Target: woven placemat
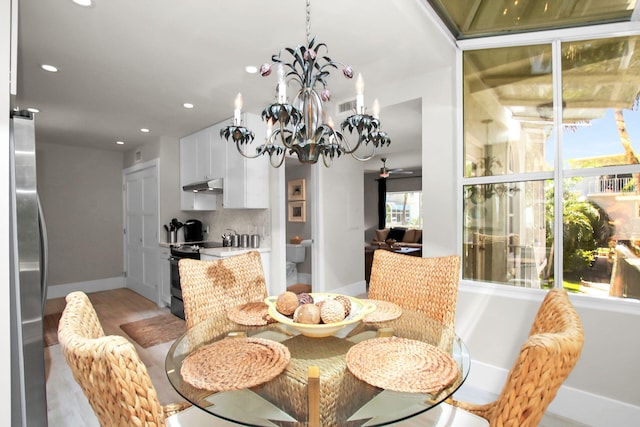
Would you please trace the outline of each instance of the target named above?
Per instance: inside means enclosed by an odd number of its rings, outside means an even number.
[[[206,346],[187,356],[183,362],[181,369],[181,374],[185,382],[197,388],[213,391],[237,390],[255,386],[271,380],[284,370],[290,359],[290,353],[287,347],[277,342],[259,338],[227,338]]]
[[[448,386],[457,378],[458,372],[457,365],[450,355],[438,348],[426,343],[410,339],[395,337],[372,338],[355,345],[347,352],[346,359],[347,367],[357,378],[374,386],[388,390],[403,392],[433,393],[439,391]]]
[[[393,303],[385,301],[370,299],[361,301],[366,302],[373,302],[376,306],[376,310],[373,312],[365,316],[361,321],[367,323],[380,322],[387,321],[395,319],[402,315],[402,311],[401,307]]]
[[[261,302],[251,302],[233,307],[228,310],[227,315],[229,319],[239,324],[249,326],[261,326],[277,322],[277,321],[268,314],[268,306],[265,302],[259,301]]]

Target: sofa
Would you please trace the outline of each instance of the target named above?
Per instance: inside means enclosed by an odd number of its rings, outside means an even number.
[[[416,249],[406,253],[406,255],[422,257],[422,229],[410,229],[402,227],[392,227],[380,230],[376,230],[376,235],[370,244],[365,245],[365,278],[368,291],[374,252],[379,249],[390,250],[395,252],[402,253],[400,248],[412,248]]]
[[[384,246],[405,247],[422,248],[422,229],[414,229],[402,227],[390,227],[376,230],[376,235],[370,244],[373,246]]]

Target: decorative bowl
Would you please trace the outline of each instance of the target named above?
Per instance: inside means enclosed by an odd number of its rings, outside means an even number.
[[[350,299],[351,305],[351,309],[350,313],[343,321],[334,323],[322,324],[307,324],[294,322],[292,318],[286,316],[278,312],[275,305],[278,296],[269,296],[264,300],[268,307],[268,311],[269,315],[280,323],[291,326],[305,336],[318,338],[331,336],[346,326],[361,321],[363,317],[375,311],[376,307],[374,303],[369,302],[365,303],[360,299],[345,295],[341,295]],[[309,293],[315,302],[334,298],[342,294],[330,293]]]

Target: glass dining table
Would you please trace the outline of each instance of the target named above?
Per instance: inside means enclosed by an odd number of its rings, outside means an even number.
[[[467,377],[470,367],[469,351],[454,330],[417,312],[402,309],[402,315],[392,320],[377,322],[360,322],[349,325],[329,337],[317,338],[302,335],[296,330],[285,324],[273,323],[261,326],[245,326],[226,318],[209,319],[191,328],[175,341],[167,354],[165,366],[168,379],[177,392],[191,403],[215,416],[241,425],[256,426],[377,426],[390,424],[413,417],[442,403],[460,387]],[[223,391],[213,391],[192,380],[185,380],[184,362],[192,355],[224,340],[240,338],[279,343],[285,347],[290,356],[281,372],[259,384],[246,387],[228,383]],[[396,344],[401,342],[421,344],[451,359],[449,380],[438,383],[439,369],[446,370],[428,357],[431,351],[404,358],[400,348],[387,348],[379,357],[375,353],[367,354],[373,343]],[[414,382],[412,363],[417,371],[428,365],[434,380],[427,391],[404,390],[405,386]],[[319,370],[319,409],[314,411],[309,404],[311,397],[310,368]],[[214,372],[208,372],[205,366],[202,376],[216,380],[225,378],[225,363],[217,363]],[[354,360],[355,349],[364,349],[363,359]],[[263,372],[257,359],[251,367],[259,375]],[[369,378],[369,373],[383,376],[381,384]],[[208,358],[226,357],[210,351]]]

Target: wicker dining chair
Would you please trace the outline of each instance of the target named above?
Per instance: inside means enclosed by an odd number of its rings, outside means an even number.
[[[66,298],[66,305],[59,323],[58,336],[64,356],[76,381],[81,387],[101,425],[105,427],[124,426],[174,427],[189,426],[224,426],[231,425],[185,402],[165,405],[161,405],[150,377],[133,344],[122,336],[106,336],[94,308],[86,294],[82,292],[72,292]]]
[[[576,364],[580,356],[584,341],[584,331],[578,314],[570,301],[566,289],[551,289],[546,295],[535,318],[528,338],[521,348],[519,355],[508,375],[506,382],[498,399],[491,403],[480,405],[465,402],[453,401],[454,405],[487,419],[492,427],[533,427],[537,426],[548,406],[554,398],[558,390]]]
[[[379,248],[374,254],[368,294],[368,298],[391,302],[408,309],[420,312],[439,321],[447,326],[454,327],[456,305],[460,272],[460,256],[452,256],[424,258],[399,254]]]
[[[227,311],[231,308],[245,303],[263,301],[268,295],[265,282],[264,273],[259,252],[253,251],[223,259],[219,260],[195,260],[183,258],[179,262],[179,271],[187,330],[204,320],[218,318],[225,319]]]

